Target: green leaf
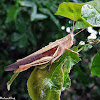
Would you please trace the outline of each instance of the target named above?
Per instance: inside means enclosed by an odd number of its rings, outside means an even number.
[[[79,52],[83,50],[85,50],[85,51],[92,48],[93,46],[89,44],[85,44],[83,45],[79,45],[80,49],[77,51]]]
[[[71,84],[71,80],[67,71],[66,73],[65,71],[64,76],[64,81],[62,89],[63,92],[66,88],[70,88]]]
[[[87,50],[92,48],[94,46],[87,44],[86,44],[82,46],[82,50]]]
[[[88,23],[94,27],[100,27],[100,14],[92,5],[86,4],[84,5],[83,5],[81,10],[82,18],[83,20],[88,22]]]
[[[68,89],[71,85],[71,81],[69,75],[71,68],[72,70],[73,65],[74,65],[80,61],[82,60],[78,57],[80,56],[72,52],[66,51],[63,56],[65,56],[66,57],[64,61],[65,61],[64,64],[64,81],[62,89],[63,92],[67,87]],[[78,50],[78,46],[75,46],[71,49],[77,52]]]
[[[89,24],[84,22],[85,21],[77,21],[75,24],[74,30],[79,29],[85,28],[91,26]]]
[[[42,20],[47,18],[47,16],[43,14],[37,14],[37,6],[36,5],[32,8],[32,12],[30,18],[31,16],[30,20],[31,18],[31,21],[38,20]]]
[[[16,30],[21,33],[23,34],[27,32],[28,30],[27,29],[27,23],[26,19],[22,17],[22,16],[21,14],[20,19],[17,19],[15,23],[16,26]],[[29,33],[30,32],[28,32],[28,33]]]
[[[38,20],[42,20],[47,18],[47,16],[43,14],[38,14],[37,11],[37,6],[34,2],[30,1],[20,1],[20,5],[22,6],[31,7],[32,9],[30,16],[30,20],[33,21]]]
[[[93,8],[96,8],[100,13],[100,0],[94,0],[92,1],[86,3],[91,5],[95,7]]]
[[[62,66],[64,62],[65,61],[59,60],[59,62],[53,63],[50,69],[50,71],[48,71],[49,68],[48,67],[44,67],[40,66],[40,70],[38,65],[38,68],[35,68],[35,69],[30,76],[27,82],[28,91],[30,96],[32,99],[33,100],[60,100],[60,96],[61,90],[63,83],[63,71]],[[45,68],[43,69],[41,69],[41,67],[43,68],[43,67]]]
[[[19,2],[21,6],[32,7],[34,6],[34,2],[32,1],[19,1]]]
[[[68,2],[65,2],[60,4],[56,13],[56,15],[60,15],[71,19],[76,21],[80,19],[81,19],[81,6],[82,8],[83,4]]]
[[[14,73],[10,80],[10,81],[7,82],[7,88],[9,92],[10,88],[10,87],[13,82],[18,75],[20,73]]]
[[[6,20],[6,23],[8,23],[12,21],[16,20],[18,12],[19,12],[19,7],[14,5],[15,6],[11,6],[8,12]]]
[[[22,35],[19,34],[15,32],[11,35],[11,40],[12,42],[16,42],[22,38]]]
[[[60,98],[61,89],[63,82],[63,74],[62,70],[63,71],[61,67],[57,69],[54,67],[57,67],[53,65],[53,67],[51,67],[50,71],[48,71],[48,67],[47,67],[43,69],[35,68],[31,74],[27,82],[28,92],[30,96],[32,99],[33,100],[60,100],[59,96]]]
[[[100,11],[100,5],[99,7],[100,3],[99,0],[95,0],[93,1],[88,2],[85,4],[86,3],[77,4],[79,3],[65,2],[60,4],[56,13],[56,15],[60,15],[71,19],[77,21],[75,25],[74,31],[76,29],[78,29],[85,28],[91,26],[95,27],[99,27],[100,25],[100,13],[97,11]],[[91,11],[93,10],[89,8],[84,5],[89,5],[87,4],[92,4],[89,6],[94,5],[92,6],[94,9],[94,11]],[[94,16],[93,14],[94,12]],[[90,16],[91,15],[93,16]]]
[[[27,47],[28,43],[27,36],[25,35],[23,35],[19,42],[19,45],[17,45],[21,48]]]
[[[12,42],[16,42],[19,47],[22,48],[26,47],[28,44],[28,42],[27,37],[25,33],[23,34],[19,34],[15,32],[11,35],[11,40]]]
[[[100,51],[99,51],[94,58],[92,63],[91,72],[93,75],[98,75],[96,76],[100,77]]]
[[[37,14],[35,19],[38,20],[42,20],[47,18],[47,16],[43,14]]]
[[[48,9],[44,8],[40,8],[39,10],[43,13],[49,15],[52,21],[59,27],[61,27],[59,25],[59,21],[58,20]]]
[[[80,61],[81,60],[77,54],[72,52],[66,51],[61,57],[61,58],[52,64],[51,68],[50,65],[47,67],[42,66],[41,65],[39,70],[39,65],[37,69],[36,67],[35,69],[30,76],[27,82],[28,91],[30,96],[32,99],[33,100],[60,100],[60,95],[61,91],[66,89],[66,88],[70,87],[71,82],[69,77],[69,73],[73,65],[74,65]],[[74,47],[73,49],[78,50],[78,47]],[[48,71],[49,68],[48,67],[50,67],[50,71]],[[45,66],[47,66],[46,64]],[[64,65],[64,69],[63,67]]]

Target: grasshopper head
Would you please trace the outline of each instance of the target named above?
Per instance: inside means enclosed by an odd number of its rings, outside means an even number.
[[[73,45],[74,39],[74,33],[73,35],[72,33],[68,35],[68,44],[69,48]]]
[[[65,48],[70,48],[73,44],[74,39],[74,35],[73,34],[69,34],[64,38],[63,45]]]

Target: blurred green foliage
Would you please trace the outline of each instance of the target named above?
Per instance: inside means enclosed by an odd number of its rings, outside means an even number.
[[[9,72],[4,72],[4,67],[12,63],[18,59],[22,58],[48,44],[48,43],[65,36],[67,34],[65,30],[61,30],[61,26],[70,27],[72,26],[72,21],[68,19],[57,16],[54,15],[57,9],[59,4],[65,1],[69,1],[71,0],[26,0],[26,4],[23,5],[22,0],[8,0],[10,1],[4,0],[0,0],[0,83],[1,81],[0,90],[0,96],[5,97],[11,97],[11,96],[16,98],[16,100],[20,100],[24,99],[26,100],[30,100],[27,89],[26,83],[29,76],[33,68],[30,68],[29,70],[22,73],[17,77],[12,86],[10,91],[8,93],[6,86],[7,81],[8,81],[13,73]],[[90,71],[91,61],[93,57],[98,50],[100,50],[100,46],[99,44],[94,46],[94,48],[88,51],[82,51],[80,55],[82,59],[82,62],[73,67],[72,71],[71,71],[70,75],[72,82],[71,88],[66,90],[62,93],[61,100],[99,100],[100,96],[100,79],[97,77],[90,74]],[[82,39],[84,42],[89,34],[86,30],[74,38],[76,39],[75,45],[79,43]],[[77,2],[86,2],[90,0],[73,0],[71,1]],[[96,31],[100,28],[95,28]],[[34,7],[34,9],[32,5],[36,5]],[[29,3],[32,2],[34,3]]]
[[[99,51],[94,58],[92,63],[91,72],[93,75],[98,75],[96,76],[100,77],[100,73],[99,70],[100,62],[99,64],[100,60],[100,51]]]

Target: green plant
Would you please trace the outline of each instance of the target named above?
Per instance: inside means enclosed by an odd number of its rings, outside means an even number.
[[[58,100],[60,99],[60,95],[61,91],[65,90],[66,88],[70,87],[70,83],[69,73],[73,65],[74,65],[80,61],[80,58],[76,54],[66,51],[59,60],[52,65],[51,68],[50,72],[48,72],[48,67],[47,67],[43,69],[39,69],[36,67],[32,73],[27,83],[28,89],[29,94],[32,99],[35,100],[49,100],[51,99]],[[96,2],[98,2],[98,0],[94,0],[94,1],[89,2],[85,4],[78,4],[69,2],[67,3],[62,3],[59,7],[56,13],[56,15],[59,15],[70,18],[71,19],[77,21],[75,25],[75,29],[79,28],[83,28],[91,26],[94,27],[100,27],[99,19],[100,17],[99,9],[98,7],[96,8],[93,7]],[[92,73],[99,76],[99,72],[98,71],[99,67],[94,67],[98,65],[98,60],[96,59],[100,58],[99,53],[99,51],[97,55],[95,58],[94,57],[92,68]],[[86,45],[73,47],[73,51],[74,50],[78,52],[85,49],[91,48],[92,47],[88,44],[84,44]],[[92,23],[91,24],[91,19],[94,22]],[[12,79],[9,83],[11,84]],[[86,12],[91,11],[88,13]],[[37,95],[34,94],[38,93],[37,94]],[[97,40],[93,41],[94,42]],[[41,65],[40,67],[42,67]]]

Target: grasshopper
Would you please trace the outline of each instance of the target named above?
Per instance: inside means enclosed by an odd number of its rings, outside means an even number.
[[[33,53],[26,57],[22,59],[16,60],[18,61],[10,65],[5,68],[5,71],[10,71],[14,70],[15,73],[20,72],[21,72],[28,69],[29,68],[33,66],[42,65],[50,62],[51,64],[56,60],[67,50],[71,52],[73,52],[78,53],[74,51],[73,51],[70,49],[69,49],[73,44],[74,40],[74,36],[76,35],[85,29],[87,28],[85,28],[83,29],[74,35],[73,33],[74,25],[74,20],[73,22],[73,26],[72,33],[71,33],[64,37],[60,39],[59,39],[52,43]]]

